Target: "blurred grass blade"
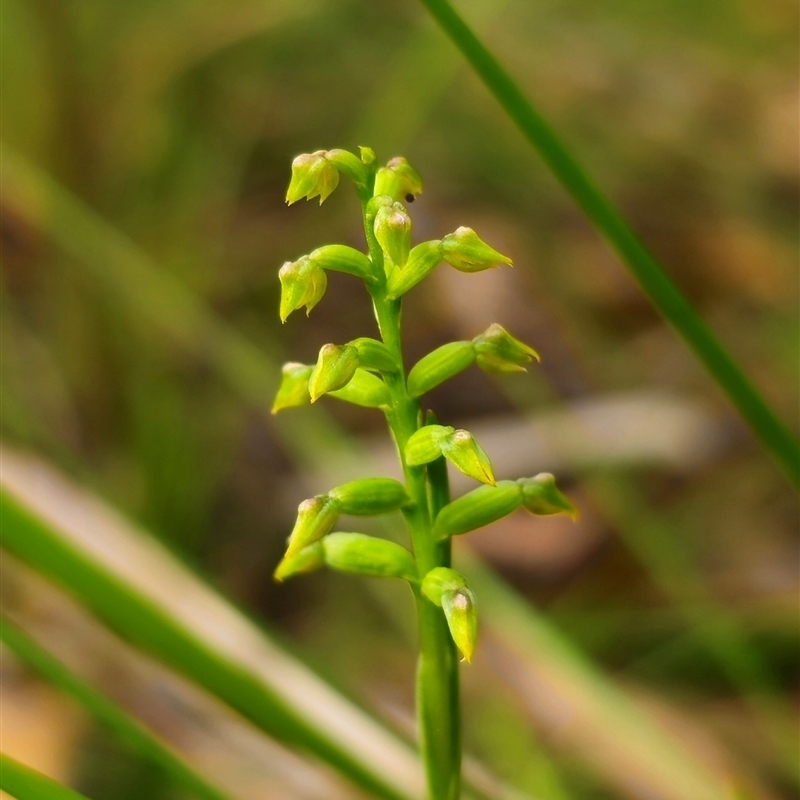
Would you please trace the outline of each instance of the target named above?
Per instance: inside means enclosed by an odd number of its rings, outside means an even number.
[[[0,492],[0,542],[4,548],[71,592],[113,630],[211,692],[271,736],[314,754],[375,796],[392,800],[416,800],[423,795],[421,771],[414,752],[329,688],[300,663],[295,661],[225,602],[197,581],[155,542],[139,536],[125,536],[120,521],[74,493],[65,484],[50,485],[32,501],[53,502],[54,491],[66,524],[60,525],[44,517],[8,490],[8,453],[4,452],[3,488]],[[231,644],[236,641],[248,644],[246,653]]]
[[[469,584],[484,607],[491,607],[492,614],[483,616],[490,644],[499,642],[503,649],[498,651],[499,663],[507,662],[502,674],[532,704],[546,704],[546,717],[558,731],[559,740],[573,747],[601,774],[627,794],[638,797],[658,797],[664,800],[735,800],[734,780],[724,766],[710,766],[714,759],[703,760],[680,735],[658,721],[603,675],[530,605],[495,576],[464,548],[458,548],[455,564],[466,573]]]
[[[42,774],[24,765],[5,754],[0,753],[0,790],[4,791],[17,800],[87,800],[84,795],[78,793],[54,781]]]
[[[160,739],[126,711],[74,673],[57,659],[42,648],[4,615],[0,619],[0,640],[24,663],[42,676],[45,680],[77,701],[93,716],[142,757],[159,766],[179,785],[190,791],[195,796],[204,800],[227,800],[227,796],[194,771]]]
[[[586,173],[494,56],[476,36],[447,0],[420,0],[480,77],[488,89],[554,173],[595,226],[615,249],[644,292],[662,316],[676,329],[745,420],[761,443],[770,451],[796,486],[800,486],[800,446],[671,280],[657,261],[633,232],[611,201],[595,186]]]

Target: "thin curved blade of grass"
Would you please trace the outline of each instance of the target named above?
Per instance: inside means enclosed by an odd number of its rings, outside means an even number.
[[[74,673],[56,658],[41,647],[3,614],[0,618],[0,641],[10,649],[20,660],[54,686],[75,700],[88,712],[140,756],[163,769],[177,785],[183,786],[195,796],[204,800],[229,800],[226,795],[193,770],[163,741],[121,707]]]
[[[88,800],[85,796],[67,787],[62,785],[5,754],[0,752],[0,790],[4,791],[17,800]]]
[[[451,41],[461,52],[488,89],[598,230],[616,251],[655,308],[677,331],[739,412],[763,446],[769,450],[795,485],[800,487],[800,445],[767,404],[753,385],[666,273],[662,267],[635,234],[611,201],[597,188],[584,170],[494,56],[467,25],[448,0],[420,0]]]
[[[143,537],[119,535],[121,522],[75,497],[64,483],[58,502],[66,505],[66,526],[45,518],[6,488],[6,475],[0,495],[0,544],[11,553],[68,590],[114,631],[211,692],[269,735],[314,754],[374,796],[394,800],[418,800],[423,794],[422,774],[414,752],[325,685],[303,665],[295,661],[218,596],[198,582],[157,544]],[[249,649],[245,656],[230,644],[234,640],[247,642]],[[192,608],[180,606],[182,598],[192,599]]]
[[[4,147],[3,152],[3,201],[6,207],[32,227],[45,233],[56,245],[70,255],[117,300],[134,325],[149,328],[161,344],[168,341],[209,362],[222,381],[251,408],[262,409],[266,420],[275,425],[264,401],[277,387],[278,361],[256,347],[213,314],[203,303],[178,281],[158,270],[152,260],[124,235],[95,214],[88,206],[29,163]],[[358,455],[334,422],[318,404],[303,415],[302,425],[289,415],[272,428],[298,465],[323,471],[327,462],[357,459]],[[655,722],[638,730],[617,727],[612,716],[592,730],[601,745],[624,752],[630,735],[638,746],[667,734]],[[486,622],[506,613],[500,590],[480,598]],[[537,631],[545,629],[571,653],[575,651],[562,635],[530,608],[530,621]],[[583,668],[600,687],[620,692],[596,667],[584,661]],[[657,791],[660,771],[642,775],[644,784]],[[504,584],[485,566],[482,571],[500,588]],[[516,613],[523,616],[524,603],[512,593],[517,600]],[[585,691],[579,681],[575,691]],[[719,797],[727,797],[722,788]]]

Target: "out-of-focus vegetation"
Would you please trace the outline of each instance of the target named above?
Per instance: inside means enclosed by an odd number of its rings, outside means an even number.
[[[1,9],[3,112],[2,433],[6,443],[38,453],[151,530],[252,614],[278,630],[300,656],[338,688],[401,730],[407,730],[414,672],[407,598],[388,589],[331,575],[282,589],[269,580],[300,499],[331,486],[315,451],[357,476],[371,474],[360,457],[382,460],[383,419],[331,403],[312,416],[268,418],[282,356],[312,361],[320,341],[348,342],[374,325],[367,297],[341,275],[307,322],[277,320],[277,266],[330,240],[359,245],[355,197],[343,188],[320,209],[282,205],[291,156],[316,148],[374,146],[383,159],[404,152],[431,187],[412,208],[418,239],[434,238],[463,222],[514,257],[516,270],[468,277],[440,270],[425,294],[410,292],[405,313],[409,362],[452,338],[470,338],[497,318],[542,354],[542,366],[493,384],[483,373],[465,373],[431,398],[439,418],[480,431],[501,478],[548,468],[572,479],[571,493],[584,512],[578,525],[514,517],[472,537],[473,548],[615,684],[747,797],[790,798],[797,795],[797,504],[785,479],[747,433],[703,371],[642,297],[620,265],[417,5],[324,0],[301,2],[4,0]],[[782,417],[798,429],[797,213],[798,209],[797,8],[788,2],[495,2],[472,0],[459,6],[560,131]],[[466,749],[509,784],[538,799],[673,796],[630,770],[627,752],[609,745],[606,683],[565,681],[548,660],[561,644],[533,632],[501,583],[483,613],[498,613],[472,666],[464,670]],[[96,798],[177,797],[163,773],[123,752],[112,755],[98,731],[85,722],[60,727],[57,742],[16,754]],[[10,565],[10,606],[19,607],[30,582]],[[55,712],[45,703],[14,728],[43,726]],[[39,686],[7,666],[3,677],[19,692]],[[155,691],[140,701],[155,709],[163,699]]]

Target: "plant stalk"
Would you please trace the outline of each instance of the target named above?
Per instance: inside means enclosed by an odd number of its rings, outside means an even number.
[[[417,610],[420,652],[418,657],[416,695],[420,749],[426,773],[429,800],[458,800],[460,793],[461,754],[458,659],[455,646],[442,611],[423,595],[417,586],[412,586]],[[387,299],[384,285],[373,291],[373,304],[382,340],[394,357],[397,371],[384,377],[392,400],[387,420],[395,441],[405,477],[407,491],[413,502],[404,514],[409,528],[415,561],[420,579],[433,568],[450,565],[450,547],[433,541],[431,533],[432,520],[441,505],[448,486],[440,480],[431,484],[425,467],[411,467],[406,462],[404,452],[407,441],[422,423],[419,404],[408,395],[402,352],[401,329],[401,301]],[[372,222],[362,201],[365,229],[370,257],[379,275],[383,275],[383,253],[374,236]]]

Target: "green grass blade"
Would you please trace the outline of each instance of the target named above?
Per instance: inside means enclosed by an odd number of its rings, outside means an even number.
[[[85,796],[58,783],[38,772],[24,765],[5,754],[0,753],[0,789],[18,800],[88,800]]]
[[[195,772],[166,744],[123,709],[74,673],[57,659],[42,648],[4,615],[0,619],[0,639],[17,657],[51,684],[78,702],[94,717],[114,733],[137,754],[162,768],[175,782],[204,800],[227,800],[227,796]]]
[[[477,37],[447,0],[420,0],[453,43],[461,52],[492,94],[596,227],[616,251],[653,305],[681,336],[740,413],[758,439],[773,455],[796,486],[800,486],[800,445],[767,404],[749,380],[630,227],[609,199],[597,188],[584,170],[494,56]]]
[[[32,511],[3,488],[0,492],[0,544],[10,552],[68,590],[117,633],[205,688],[267,733],[283,741],[311,752],[373,795],[390,800],[407,800],[418,797],[414,785],[416,764],[409,749],[375,726],[371,732],[366,719],[360,720],[364,728],[359,734],[393,742],[395,752],[391,754],[398,764],[409,762],[412,773],[404,783],[396,774],[387,776],[386,766],[372,762],[370,754],[324,729],[324,716],[330,709],[319,708],[320,718],[315,720],[312,709],[299,709],[247,667],[221,652],[165,609],[117,574],[92,553],[70,541],[69,537]],[[285,657],[280,667],[286,668]]]

